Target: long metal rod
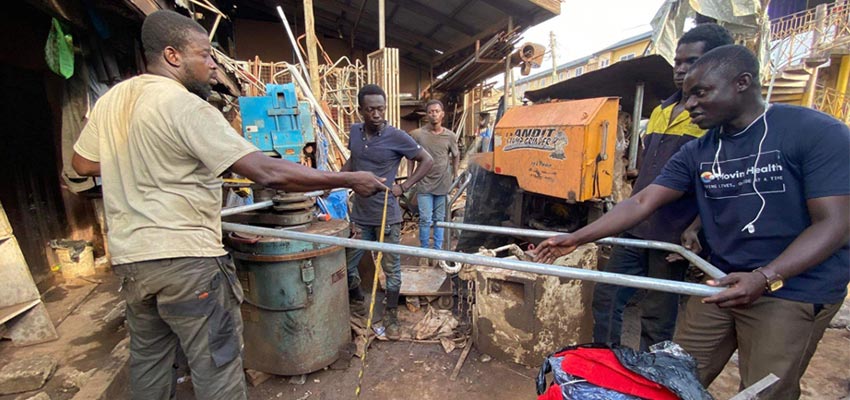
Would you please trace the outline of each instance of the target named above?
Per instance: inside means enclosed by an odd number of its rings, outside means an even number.
[[[309,72],[304,61],[300,52],[298,44],[293,33],[283,10],[281,6],[277,6],[276,8],[280,18],[284,26],[291,43],[292,48],[296,55],[303,72],[307,73]]]
[[[448,203],[446,207],[448,211],[446,213],[447,217],[450,217],[450,212],[452,206],[468,187],[472,180],[471,174],[465,174],[466,178],[463,183],[455,194],[451,198]]]
[[[712,287],[706,285],[627,275],[523,261],[490,257],[447,251],[344,238],[252,226],[248,225],[222,222],[222,230],[292,240],[309,242],[367,250],[430,258],[475,265],[480,265],[531,273],[556,276],[571,279],[587,280],[602,283],[704,297],[719,293],[724,288]]]
[[[272,200],[260,202],[253,204],[226,208],[222,209],[221,214],[222,217],[233,215],[245,212],[253,211],[270,207],[274,204]],[[327,191],[321,190],[303,193],[304,197],[318,197],[324,194]],[[337,188],[331,190],[331,193],[336,192],[349,190],[346,188]]]
[[[269,200],[248,205],[233,207],[226,208],[221,210],[221,216],[224,217],[241,213],[251,211],[267,208],[273,206],[273,200]]]
[[[701,270],[713,278],[718,279],[727,275],[710,263],[684,247],[679,245],[665,242],[635,239],[617,238],[610,237],[598,240],[596,243],[667,251],[678,254],[696,266]],[[564,233],[560,232],[501,227],[449,222],[436,222],[436,226],[445,228],[508,235],[518,235],[527,237],[542,238],[548,238]]]

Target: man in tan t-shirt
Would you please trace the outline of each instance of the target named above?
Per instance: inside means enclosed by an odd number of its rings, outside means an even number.
[[[428,124],[424,127],[415,130],[410,133],[414,140],[431,155],[434,161],[433,165],[426,176],[416,184],[419,216],[419,234],[421,248],[430,248],[431,224],[445,220],[448,212],[447,198],[453,179],[457,176],[459,167],[459,152],[455,133],[441,125],[445,115],[442,102],[438,100],[431,100],[426,103],[426,109]],[[434,249],[441,249],[443,245],[443,228],[434,226]],[[427,259],[422,258],[420,264],[427,264]],[[409,167],[412,168],[413,161],[409,161]]]
[[[172,11],[157,11],[147,17],[141,29],[148,73],[117,84],[98,101],[74,149],[73,168],[82,175],[101,175],[109,239],[115,273],[122,277],[122,293],[127,303],[127,319],[131,337],[130,387],[133,399],[168,399],[173,389],[172,366],[178,341],[188,357],[196,397],[204,399],[245,399],[247,394],[241,362],[242,324],[239,306],[243,295],[232,262],[221,244],[221,175],[228,169],[265,186],[288,191],[306,191],[348,186],[364,197],[386,188],[380,179],[367,172],[326,173],[286,161],[267,157],[233,130],[219,111],[206,102],[217,75],[206,30],[192,20]]]

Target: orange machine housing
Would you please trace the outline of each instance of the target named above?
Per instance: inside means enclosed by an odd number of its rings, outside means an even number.
[[[517,179],[519,187],[525,191],[578,202],[605,198],[611,195],[612,189],[619,98],[604,97],[587,99],[564,101],[518,107],[508,110],[495,127],[493,169],[496,174],[513,176]]]

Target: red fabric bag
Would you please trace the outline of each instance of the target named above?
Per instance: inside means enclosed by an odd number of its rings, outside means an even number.
[[[651,400],[675,400],[679,399],[673,392],[663,386],[629,370],[622,366],[611,350],[607,348],[597,348],[580,347],[560,353],[556,356],[564,356],[561,366],[563,371],[575,376],[583,378],[594,385]]]

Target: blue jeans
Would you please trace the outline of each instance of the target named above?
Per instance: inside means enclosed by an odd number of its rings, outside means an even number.
[[[446,195],[437,195],[420,193],[417,196],[419,215],[419,235],[420,243],[422,248],[429,248],[431,227],[434,222],[445,221],[446,213]],[[444,228],[434,226],[434,249],[442,249],[443,241]]]
[[[609,272],[679,281],[683,281],[688,264],[683,261],[667,262],[665,258],[670,253],[663,251],[614,246],[610,259],[604,270]],[[638,289],[608,284],[595,284],[592,306],[594,320],[593,341],[600,343],[620,343],[624,308]],[[641,329],[640,350],[647,351],[650,345],[666,340],[671,340],[675,329],[679,303],[679,294],[648,290],[639,305],[641,309]],[[635,238],[628,235],[623,235],[628,238]]]
[[[386,276],[386,291],[399,293],[401,284],[400,255],[392,253],[383,253],[381,266]],[[365,250],[352,248],[346,248],[347,268],[349,290],[360,286],[361,280],[359,275],[358,266]],[[388,224],[385,230],[384,243],[399,244],[401,233],[401,223]],[[380,233],[380,226],[366,226],[357,224],[357,228],[361,229],[361,235],[360,239],[370,241],[377,241]]]

